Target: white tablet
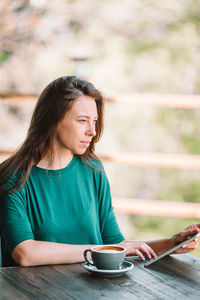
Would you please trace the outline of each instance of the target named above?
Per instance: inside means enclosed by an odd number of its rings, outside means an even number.
[[[195,238],[200,236],[200,233],[198,233],[194,235],[190,238],[186,240],[185,240],[173,248],[165,252],[156,258],[150,260],[146,263],[145,264],[144,266],[146,267],[150,265],[164,257],[170,254],[176,250],[180,248],[185,244],[195,239]]]

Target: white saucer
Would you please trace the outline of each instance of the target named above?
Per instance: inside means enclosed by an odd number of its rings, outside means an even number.
[[[88,271],[91,272],[96,275],[106,277],[112,277],[119,276],[127,272],[132,269],[134,265],[130,262],[125,260],[123,263],[122,268],[123,269],[115,270],[108,270],[98,269],[94,266],[91,265],[86,262],[81,265]]]

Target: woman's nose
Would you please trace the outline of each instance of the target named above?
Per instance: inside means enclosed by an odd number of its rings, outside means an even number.
[[[94,136],[96,135],[96,126],[94,125],[89,125],[88,131],[87,131],[89,135]]]

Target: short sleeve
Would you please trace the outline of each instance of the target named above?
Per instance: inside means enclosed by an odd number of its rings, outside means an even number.
[[[12,193],[5,196],[0,199],[0,226],[2,238],[2,242],[3,252],[6,256],[11,256],[13,249],[20,243],[26,240],[30,239],[34,239],[34,237],[28,217],[26,210],[25,200],[23,198],[23,194],[19,192],[15,193]],[[9,257],[4,258],[7,260]]]
[[[116,218],[113,211],[111,196],[109,183],[103,167],[102,166],[102,170],[99,173],[99,188],[98,193],[99,203],[100,225],[103,244],[115,244],[120,242],[124,240],[124,238],[121,232],[117,223]]]

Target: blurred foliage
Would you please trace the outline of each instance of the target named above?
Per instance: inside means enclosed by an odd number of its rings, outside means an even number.
[[[199,180],[194,181],[190,182],[178,182],[178,180],[175,180],[174,185],[169,188],[171,189],[167,189],[163,188],[157,195],[157,199],[161,200],[172,199],[170,200],[174,199],[177,201],[191,202],[195,202],[199,203],[200,201],[200,187]]]
[[[11,52],[9,51],[2,51],[0,54],[0,64],[1,64],[7,61],[9,58],[11,54]]]
[[[154,0],[123,0],[96,1],[88,0],[58,0],[33,0],[27,1],[19,0],[17,1],[4,1],[8,4],[0,6],[1,12],[0,24],[2,29],[0,41],[1,49],[11,54],[8,58],[6,66],[2,65],[1,70],[2,75],[1,82],[4,90],[23,91],[36,91],[44,87],[51,79],[63,74],[73,74],[75,70],[73,58],[82,56],[89,58],[89,71],[87,75],[96,85],[106,92],[131,92],[174,93],[198,93],[200,89],[200,54],[199,50],[200,42],[199,36],[200,16],[199,10],[200,0],[187,0],[162,2]],[[12,72],[14,66],[18,72],[9,76]]]
[[[198,1],[192,0],[194,1],[189,1],[186,6],[184,19],[186,19],[183,21],[187,22],[189,21],[197,26],[197,29],[199,29],[200,21],[200,16],[199,11],[200,13],[200,2]]]
[[[182,140],[184,144],[188,150],[189,153],[198,154],[199,154],[200,150],[200,145],[199,132],[196,132],[196,135],[192,135],[192,136],[188,134],[183,134],[182,139]],[[195,127],[196,131],[198,131],[200,130],[196,130],[198,129],[196,128]]]
[[[164,129],[166,134],[171,134],[174,138],[178,140],[184,151],[184,153],[193,154],[200,154],[200,110],[191,110],[169,109],[164,109],[158,111],[155,115],[155,119],[158,123]]]
[[[127,41],[126,50],[128,55],[132,55],[133,53],[137,54],[141,54],[147,52],[149,52],[159,47],[159,44],[155,42],[150,40],[151,41],[141,39],[131,38]]]

